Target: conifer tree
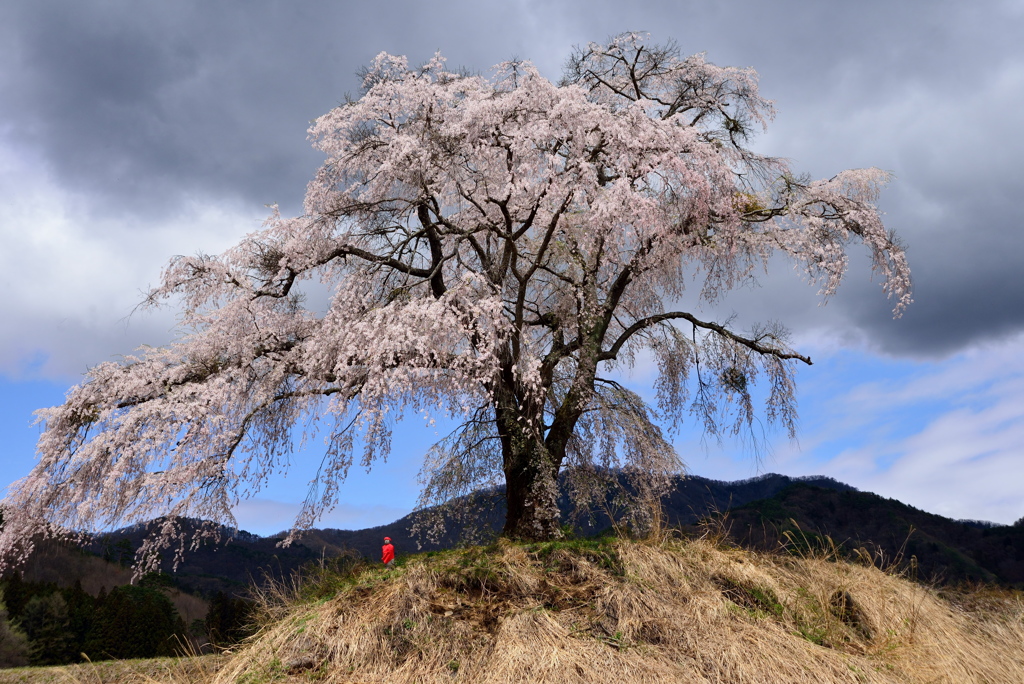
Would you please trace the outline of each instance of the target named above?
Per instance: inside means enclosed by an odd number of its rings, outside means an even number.
[[[62,664],[73,660],[73,655],[70,649],[73,643],[67,603],[59,590],[47,595],[35,596],[27,603],[20,619],[20,623],[29,640],[30,646],[30,662],[34,665],[49,665]]]
[[[107,594],[102,602],[98,601],[93,623],[86,640],[85,651],[92,660],[112,658],[146,658],[175,655],[177,646],[186,639],[186,629],[176,609],[170,599],[157,589],[135,585],[117,586]]]
[[[10,623],[8,613],[3,600],[3,595],[0,591],[0,668],[17,667],[28,664],[29,647],[27,638],[23,631]]]

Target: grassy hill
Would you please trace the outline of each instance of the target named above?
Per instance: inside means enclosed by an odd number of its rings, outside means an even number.
[[[755,551],[732,545],[724,528],[705,527],[701,536],[687,539],[672,533],[641,541],[603,537],[534,544],[501,541],[485,546],[400,556],[396,569],[343,557],[306,570],[300,582],[278,584],[262,596],[258,633],[228,655],[171,661],[121,661],[105,664],[0,671],[0,682],[233,682],[251,684],[278,682],[725,682],[732,684],[779,682],[1019,683],[1024,680],[1024,595],[1013,589],[990,587],[936,589],[913,581],[865,556],[855,563],[837,556],[829,543],[792,553]]]
[[[542,544],[495,543],[489,546],[406,557],[394,571],[367,564],[342,572],[321,571],[300,587],[265,602],[264,629],[222,666],[216,682],[326,681],[334,682],[764,682],[1024,682],[1024,605],[1019,592],[991,589],[941,593],[867,563],[851,563],[820,552],[798,556],[753,552],[707,537],[694,539],[667,538],[643,542],[605,538]]]
[[[22,667],[0,670],[0,684],[205,684],[212,679],[227,659],[222,655],[208,655],[201,657],[171,658],[157,658],[141,660],[113,660],[52,667]]]
[[[276,576],[278,590],[302,567],[304,582],[263,603],[262,632],[232,658],[128,662],[0,671],[0,684],[9,681],[210,681],[223,669],[222,681],[487,681],[491,670],[521,681],[634,681],[659,681],[880,681],[1019,682],[1022,644],[1024,569],[1024,527],[949,519],[830,480],[771,475],[731,483],[688,477],[663,503],[664,524],[680,531],[677,538],[651,542],[616,541],[597,534],[611,525],[605,513],[578,522],[578,541],[538,545],[495,544],[454,551],[458,528],[417,555],[410,529],[418,514],[369,531],[312,530],[290,549],[276,547],[278,539],[224,529],[224,539],[190,554],[165,591],[189,626],[206,616],[207,599],[219,590],[247,595],[254,580]],[[91,596],[131,581],[127,563],[147,529],[139,525],[96,539],[89,552],[54,542],[42,543],[23,570],[36,591],[79,584]],[[374,562],[385,533],[398,542],[401,568],[385,573]],[[485,530],[495,535],[501,518],[500,492],[489,492]],[[11,590],[8,608],[16,621],[31,595]],[[551,651],[535,662],[515,649],[531,644]]]

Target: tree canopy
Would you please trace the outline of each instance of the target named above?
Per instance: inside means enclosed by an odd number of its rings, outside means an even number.
[[[446,502],[489,484],[505,484],[508,513],[504,533],[516,538],[543,539],[559,534],[558,477],[585,504],[606,472],[633,479],[632,491],[651,489],[682,467],[661,426],[673,429],[693,414],[711,436],[741,430],[755,420],[754,386],[763,383],[766,419],[794,433],[794,363],[811,361],[788,346],[785,329],[773,323],[741,331],[693,313],[766,268],[774,254],[787,255],[830,297],[844,276],[850,244],[864,244],[898,315],[910,301],[909,272],[903,251],[873,205],[889,174],[877,169],[848,170],[821,181],[794,174],[786,161],[753,152],[749,141],[774,115],[772,103],[760,96],[754,70],[711,65],[702,54],[684,57],[675,45],[650,45],[639,34],[624,34],[605,44],[576,48],[559,83],[545,79],[529,61],[506,61],[486,77],[449,70],[440,54],[416,69],[404,58],[381,53],[364,72],[362,94],[314,121],[309,136],[327,158],[307,188],[303,214],[289,219],[275,210],[264,226],[221,255],[174,257],[145,303],[180,305],[182,335],[175,343],[92,368],[62,405],[42,410],[38,465],[8,495],[0,551],[11,558],[35,533],[49,529],[91,529],[166,516],[160,539],[173,537],[175,515],[233,524],[232,507],[287,465],[297,424],[327,434],[322,466],[295,527],[308,527],[338,500],[339,487],[353,463],[369,466],[388,453],[394,417],[411,411],[455,418],[460,426],[431,449],[423,462],[423,505]],[[652,353],[658,369],[653,406],[615,380],[614,369],[630,365],[641,351]],[[306,306],[302,284],[318,280],[332,293],[325,311]]]

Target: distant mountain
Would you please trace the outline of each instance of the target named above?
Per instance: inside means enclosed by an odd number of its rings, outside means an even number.
[[[920,510],[895,500],[851,489],[824,488],[811,481],[795,482],[768,497],[734,506],[729,512],[728,521],[733,539],[741,545],[764,549],[776,549],[788,531],[798,546],[820,543],[820,535],[827,535],[845,555],[853,556],[860,547],[873,555],[880,551],[883,557],[910,569],[913,557],[917,578],[942,583],[971,582],[995,582],[1006,585],[1024,587],[1024,525],[1004,526],[982,521],[954,520]]]
[[[254,581],[259,581],[266,575],[282,577],[311,561],[348,552],[371,559],[379,558],[383,537],[390,536],[399,553],[437,550],[454,547],[462,537],[463,523],[449,523],[444,534],[435,543],[411,531],[422,512],[415,512],[389,524],[361,530],[315,529],[303,533],[297,542],[286,548],[277,546],[284,534],[261,537],[242,531],[223,529],[221,543],[209,542],[186,554],[183,564],[175,571],[169,558],[161,569],[174,577],[177,585],[188,592],[209,596],[218,591],[241,593]],[[797,482],[807,482],[819,487],[846,491],[852,487],[826,477],[795,478],[774,474],[735,482],[724,482],[693,476],[679,479],[676,488],[664,501],[666,521],[672,525],[688,525],[715,512],[770,496]],[[498,489],[478,494],[474,503],[479,512],[472,524],[479,538],[495,537],[503,524],[505,512],[503,492]],[[97,539],[87,550],[97,554],[116,555],[119,548],[137,549],[151,526],[140,525],[119,530]],[[580,532],[585,535],[598,534],[612,524],[607,515],[597,512],[593,519],[580,521]],[[562,497],[563,510],[568,513],[568,498]]]
[[[244,594],[253,583],[261,583],[266,577],[285,578],[304,564],[326,557],[338,556],[347,550],[316,538],[316,531],[310,531],[308,539],[285,548],[277,546],[283,535],[264,537],[228,528],[220,528],[220,542],[209,540],[200,543],[199,547],[184,554],[183,561],[175,570],[171,553],[166,552],[160,570],[171,576],[176,586],[186,592],[210,598],[219,591],[237,595]],[[112,548],[116,559],[118,549],[129,548],[133,554],[152,528],[163,522],[154,521],[148,524],[124,528],[98,537],[84,548],[91,553],[109,557]],[[186,536],[198,527],[197,522],[180,521]]]
[[[775,474],[733,482],[725,482],[694,476],[679,478],[673,491],[663,501],[665,520],[669,525],[690,525],[718,511],[772,496],[794,483],[805,482],[818,487],[840,491],[853,490],[850,486],[824,476],[796,478]],[[303,537],[303,543],[351,549],[361,556],[372,558],[378,557],[383,537],[389,536],[399,551],[413,552],[419,550],[427,551],[453,547],[458,541],[463,528],[456,523],[437,544],[415,536],[410,531],[420,513],[415,512],[390,524],[356,531],[329,529],[312,531]],[[477,524],[496,536],[504,522],[505,506],[501,489],[481,496],[475,504],[481,511]],[[611,524],[609,517],[601,511],[595,511],[593,519],[576,521],[581,533],[585,535],[597,534],[607,529]],[[565,517],[571,512],[568,497],[563,496],[560,502]]]
[[[11,615],[19,616],[24,603],[34,595],[47,595],[58,588],[67,589],[74,587],[93,597],[111,592],[114,588],[130,584],[133,580],[133,572],[128,565],[130,552],[123,561],[106,559],[99,555],[76,547],[70,543],[53,540],[39,540],[31,555],[21,567],[0,577],[0,587],[11,580],[15,574],[24,582],[31,586],[20,591],[20,600],[9,591],[2,595]],[[207,609],[207,600],[171,585],[165,592],[187,625],[205,616]]]
[[[694,476],[679,479],[675,490],[662,501],[666,524],[688,528],[703,519],[714,519],[727,513],[735,542],[762,549],[776,549],[786,533],[799,527],[808,539],[827,534],[850,555],[859,547],[880,551],[888,558],[916,556],[918,576],[943,581],[975,580],[1024,585],[1024,527],[1009,527],[974,521],[955,521],[918,510],[902,503],[863,492],[828,477],[793,478],[773,473],[746,480],[725,482]],[[262,537],[242,531],[224,529],[221,543],[208,542],[185,556],[184,562],[174,573],[169,559],[163,566],[182,590],[209,597],[219,591],[238,594],[267,575],[284,578],[306,563],[347,553],[376,560],[384,537],[390,536],[400,554],[451,548],[458,543],[463,531],[461,523],[450,523],[442,537],[434,542],[410,532],[422,512],[415,512],[392,523],[363,530],[316,529],[303,533],[297,542],[286,548],[277,546],[284,534]],[[108,557],[136,549],[149,530],[148,524],[122,529],[97,539],[87,550]],[[504,495],[500,489],[477,494],[475,504],[481,511],[474,526],[486,537],[498,534],[504,518]],[[592,536],[608,529],[612,521],[600,511],[591,518],[577,522],[579,533]],[[563,497],[563,510],[568,514],[568,501]]]

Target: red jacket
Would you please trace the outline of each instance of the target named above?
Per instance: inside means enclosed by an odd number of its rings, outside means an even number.
[[[382,548],[382,563],[386,564],[390,562],[394,559],[394,546],[390,543],[385,543]]]

